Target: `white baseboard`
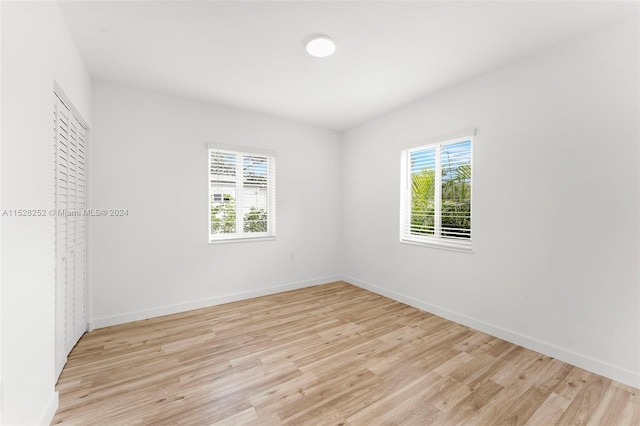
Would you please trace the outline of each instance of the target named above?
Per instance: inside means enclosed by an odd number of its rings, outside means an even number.
[[[636,388],[640,388],[640,373],[624,369],[565,349],[482,321],[443,308],[388,289],[364,282],[350,276],[343,276],[342,280],[351,284],[436,315],[513,343],[603,376]]]
[[[173,314],[206,307],[278,293],[312,286],[342,280],[341,276],[331,276],[292,283],[255,290],[240,292],[222,296],[180,304],[167,306],[120,315],[102,318],[94,319],[89,323],[89,329],[96,329],[160,316]]]
[[[59,403],[59,396],[58,391],[54,391],[52,395],[49,402],[40,417],[37,424],[40,425],[50,425],[57,410]]]

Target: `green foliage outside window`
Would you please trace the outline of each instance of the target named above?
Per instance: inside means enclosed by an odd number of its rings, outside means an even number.
[[[234,197],[229,194],[224,194],[223,198],[224,202],[218,203],[212,203],[211,208],[211,234],[231,234],[236,233],[236,202]],[[267,213],[265,209],[260,209],[255,207],[251,207],[250,211],[243,216],[243,228],[245,233],[263,232],[267,232]]]
[[[246,213],[244,217],[244,232],[267,232],[267,213],[265,209],[259,209],[251,206],[250,212]]]
[[[441,225],[443,237],[449,236],[465,238],[469,238],[471,225],[470,217],[471,201],[471,187],[469,182],[471,175],[471,169],[469,164],[464,164],[454,169],[452,176],[443,176],[442,185]],[[431,169],[426,169],[412,175],[411,224],[411,234],[433,235],[435,223],[435,171]]]
[[[236,232],[236,205],[235,200],[230,194],[224,194],[223,198],[225,201],[221,203],[216,203],[211,205],[211,233],[216,234],[220,233],[227,234]]]
[[[432,169],[429,170],[425,169],[421,173],[412,175],[411,223],[411,234],[434,235],[435,199],[435,171]]]

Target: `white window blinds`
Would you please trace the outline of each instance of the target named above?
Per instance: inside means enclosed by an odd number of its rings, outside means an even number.
[[[411,242],[469,251],[471,250],[472,220],[471,198],[472,192],[472,135],[427,145],[403,150],[401,156],[402,168],[401,184],[400,241]]]
[[[240,239],[275,237],[275,155],[271,154],[209,147],[209,215],[210,219],[209,234],[210,242]]]

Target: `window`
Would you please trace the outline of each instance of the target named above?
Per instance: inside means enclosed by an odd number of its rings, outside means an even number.
[[[472,132],[466,136],[453,138],[435,143],[403,150],[401,154],[401,192],[400,241],[405,242],[422,244],[467,251],[471,251],[471,230],[472,170]]]
[[[221,148],[217,146],[209,146],[209,241],[213,242],[243,239],[261,239],[275,237],[275,154],[255,152],[253,150],[242,150]]]

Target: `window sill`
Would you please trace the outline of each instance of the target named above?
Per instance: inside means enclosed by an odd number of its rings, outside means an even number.
[[[457,244],[454,242],[434,240],[427,241],[423,240],[416,240],[400,239],[400,243],[406,244],[433,248],[452,251],[471,254],[474,251],[470,245],[466,245]]]
[[[277,238],[274,236],[263,236],[259,237],[238,237],[234,238],[216,239],[210,239],[208,244],[212,245],[230,243],[241,243],[256,242],[269,241],[273,241]]]

